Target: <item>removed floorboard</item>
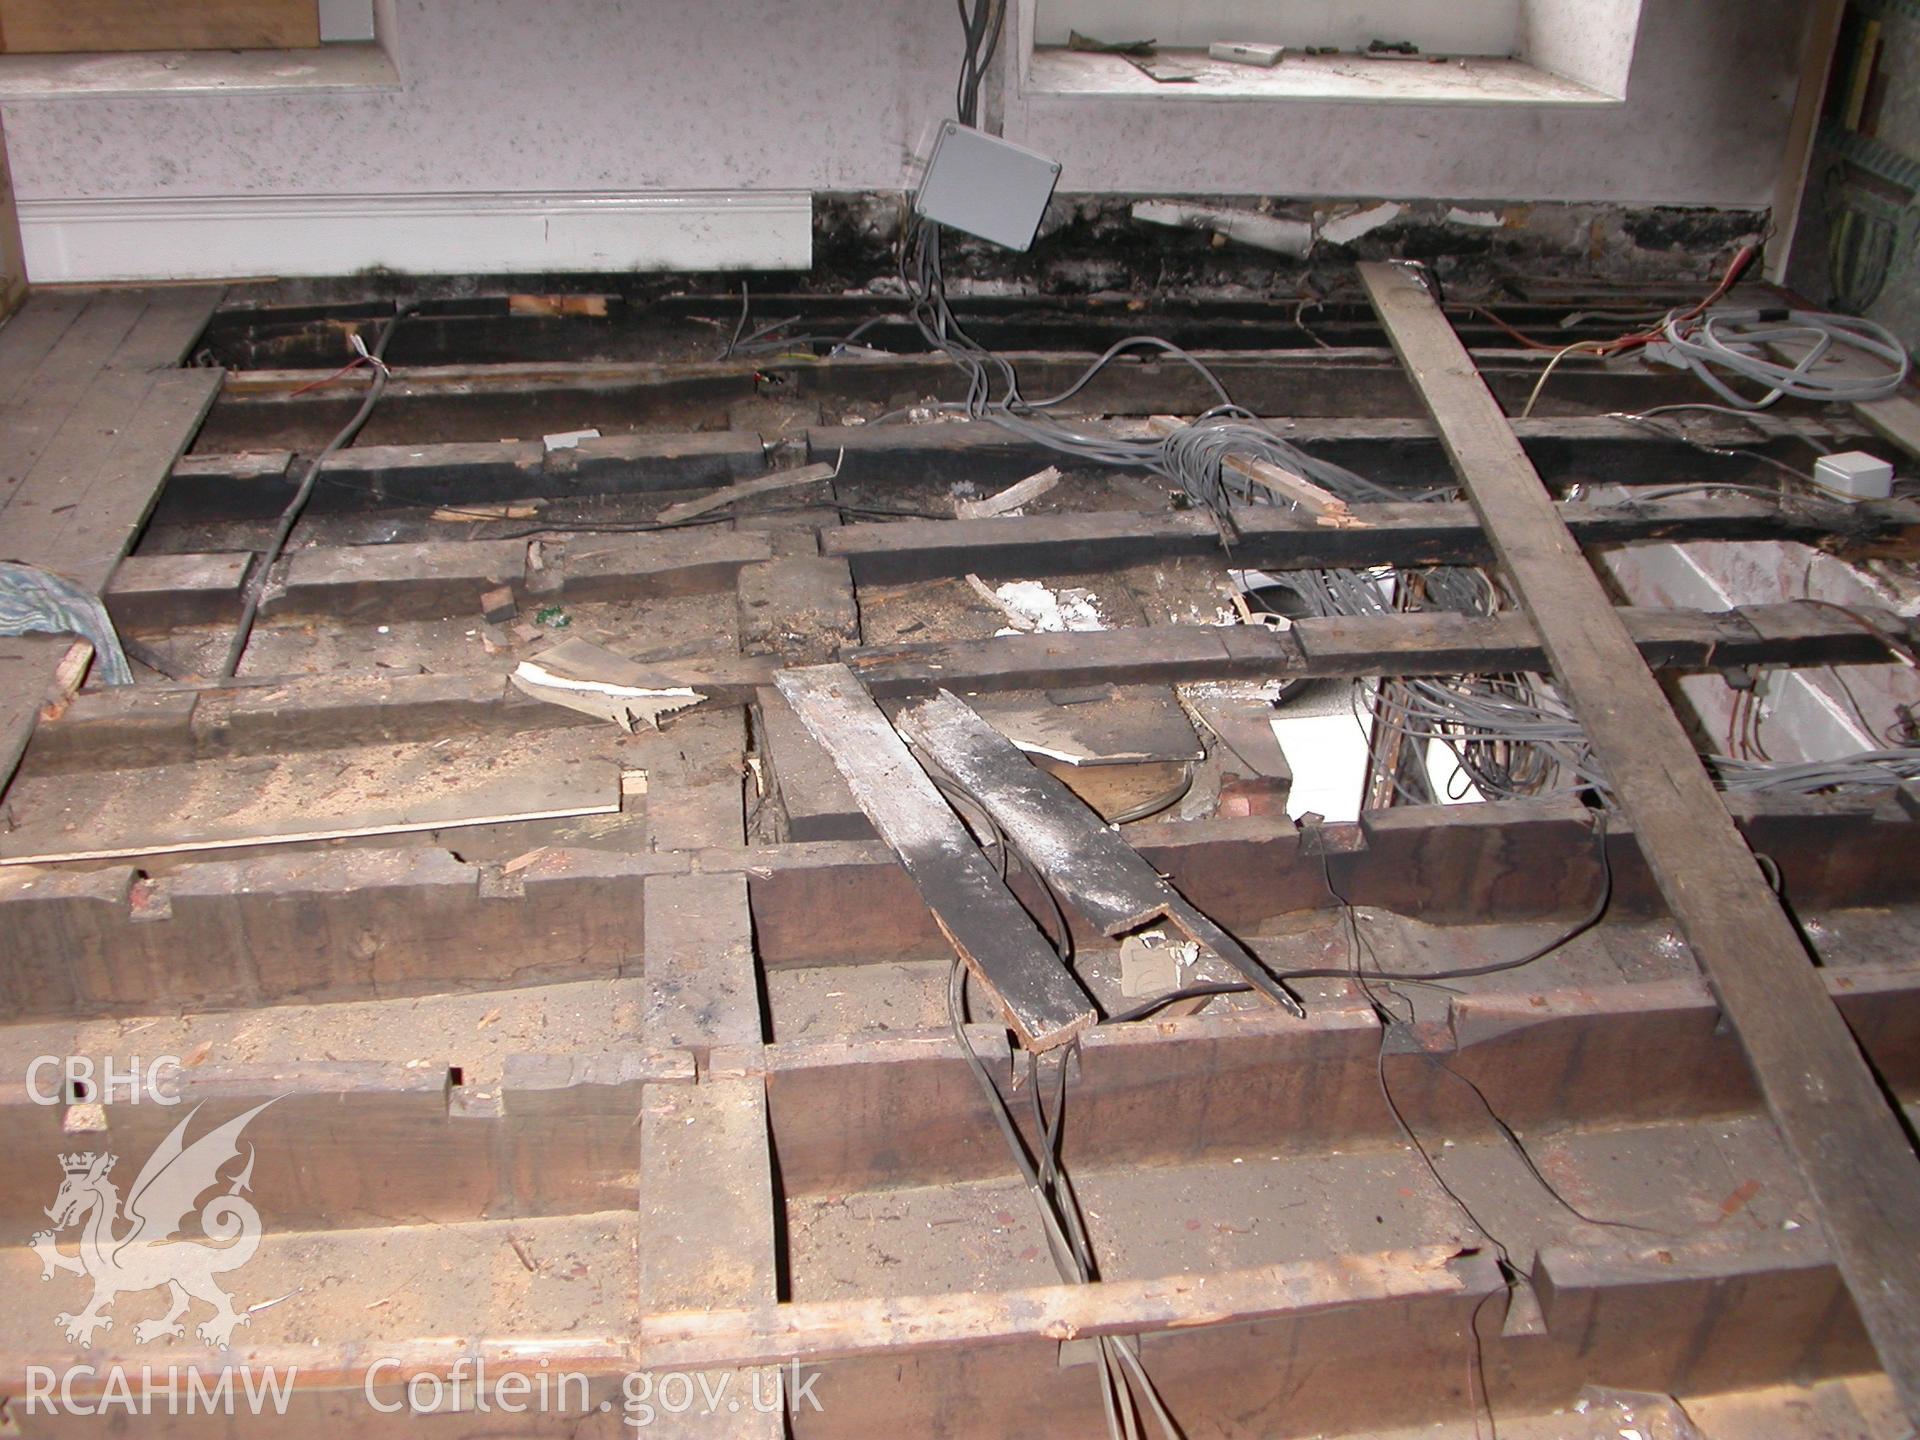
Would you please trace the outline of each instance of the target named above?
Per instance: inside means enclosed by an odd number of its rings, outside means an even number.
[[[1038,1051],[1062,1044],[1095,1022],[1093,1006],[851,671],[837,664],[782,670],[776,677],[777,687],[815,739],[830,753],[877,832],[893,847],[943,931],[980,984],[995,1001],[1024,1046]]]
[[[1196,909],[1058,780],[1030,763],[1018,749],[955,696],[945,691],[902,712],[896,724],[990,814],[1016,848],[1035,864],[1073,907],[1110,937],[1119,937],[1160,920],[1168,920],[1233,967],[1260,993],[1304,1019],[1305,1007],[1246,950]]]

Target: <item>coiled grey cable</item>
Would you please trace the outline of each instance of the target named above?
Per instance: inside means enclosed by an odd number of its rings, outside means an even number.
[[[1666,359],[1691,372],[1729,405],[1744,411],[1766,409],[1785,396],[1825,404],[1879,400],[1894,394],[1908,379],[1911,361],[1903,344],[1885,327],[1863,318],[1800,310],[1713,310],[1692,319],[1669,318],[1662,326],[1664,350],[1650,350],[1649,359]],[[1849,347],[1885,363],[1884,373],[1864,378],[1856,374],[1822,374],[1819,368],[1839,346]],[[1717,371],[1760,384],[1766,392],[1758,398],[1745,397],[1731,387]],[[1770,358],[1767,346],[1804,345],[1806,350],[1793,362]]]

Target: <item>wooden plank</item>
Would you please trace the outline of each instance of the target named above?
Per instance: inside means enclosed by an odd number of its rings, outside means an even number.
[[[1856,443],[1863,427],[1850,421],[1833,424],[1806,417],[1760,415],[1737,421],[1717,418],[1667,421],[1657,428],[1602,416],[1543,417],[1513,422],[1525,448],[1550,484],[1668,484],[1681,479],[1755,480],[1770,483],[1776,478],[1759,462],[1706,454],[1674,437],[1682,433],[1705,445],[1789,461],[1803,461],[1805,452],[1790,436],[1801,432],[1841,450]],[[809,454],[816,459],[839,459],[843,481],[882,482],[908,479],[1007,483],[1059,458],[1057,452],[991,424],[815,427],[808,431]],[[1280,415],[1264,421],[1293,445],[1385,485],[1422,491],[1454,482],[1432,422],[1423,416],[1357,418]],[[1109,417],[1100,429],[1121,438],[1147,438],[1148,421]]]
[[[646,882],[643,1034],[649,1048],[685,1047],[696,1057],[700,1083],[694,1087],[648,1085],[640,1112],[641,1160],[638,1194],[639,1309],[770,1304],[778,1300],[776,1205],[764,1086],[759,1076],[715,1076],[708,1061],[716,1046],[758,1046],[764,1032],[745,878],[738,874],[657,875]],[[726,1437],[730,1440],[777,1440],[783,1432],[778,1413],[743,1403],[734,1408],[697,1406],[685,1413],[658,1413],[653,1428],[673,1437]],[[761,1372],[703,1375],[714,1395],[773,1394],[777,1379]]]
[[[1073,907],[1110,937],[1119,937],[1164,917],[1230,965],[1269,999],[1304,1019],[1303,1005],[1234,939],[1205,917],[1061,782],[1029,762],[1016,747],[949,691],[942,690],[931,699],[906,709],[896,719],[896,729],[920,746],[984,807],[1020,851],[1039,867]]]
[[[123,0],[0,0],[0,52],[18,54],[130,51],[311,48],[321,44],[316,0],[143,0],[135,5]]]
[[[991,576],[1056,575],[1115,569],[1185,555],[1225,553],[1223,538],[1211,516],[1199,511],[1106,513],[853,524],[822,535],[822,552],[846,559],[859,582],[885,584],[972,573]],[[1231,550],[1235,563],[1267,570],[1486,563],[1493,555],[1477,516],[1464,501],[1355,505],[1337,526],[1276,506],[1236,506]],[[1562,500],[1559,514],[1583,546],[1651,540],[1760,540],[1845,545],[1906,538],[1920,528],[1920,504],[1898,500],[1855,506],[1797,500],[1789,507],[1763,499],[1724,494],[1671,497],[1614,504]]]
[[[982,696],[974,703],[998,725],[1024,727],[1013,737],[1025,748],[1092,756],[1154,738],[1140,758],[1171,759],[1187,753],[1190,731],[1155,719],[1167,711],[1145,691],[1121,690],[1117,701],[1039,709],[1022,691],[1147,683],[1426,673],[1490,673],[1543,666],[1545,654],[1524,615],[1488,619],[1410,614],[1303,622],[1285,636],[1238,636],[1230,652],[1216,627],[1184,627],[1163,644],[1160,627],[1112,632],[888,647],[851,652],[850,659],[883,694],[929,693],[941,685]],[[32,752],[36,772],[80,771],[485,732],[499,736],[589,723],[574,712],[528,700],[498,675],[402,675],[374,672],[248,677],[208,685],[144,683],[137,692],[84,691],[59,720],[39,727]],[[1627,609],[1624,618],[1648,662],[1662,669],[1702,669],[1715,664],[1801,666],[1880,663],[1890,658],[1876,638],[1843,615],[1802,601],[1718,613]],[[752,705],[772,682],[775,664],[765,657],[717,656],[635,664],[634,682],[647,688],[695,690],[711,706]],[[194,576],[187,590],[147,592],[154,604],[215,606],[229,594],[230,559]],[[794,839],[851,839],[871,833],[833,770],[818,813],[855,816],[855,833],[795,834]],[[136,580],[153,572],[144,558],[131,569]],[[1125,726],[1110,723],[1131,709],[1142,712]],[[0,642],[0,661],[23,642]],[[1916,635],[1910,621],[1895,634]]]
[[[88,397],[92,385],[145,310],[147,298],[138,291],[95,294],[66,325],[34,365],[30,375],[15,382],[20,387],[7,413],[7,423],[0,437],[0,499],[8,506],[70,414]],[[30,304],[19,319],[23,326],[39,307],[37,301]]]
[[[831,464],[818,463],[735,482],[696,499],[676,503],[661,510],[657,518],[664,523],[676,523],[702,515],[738,501],[831,480],[835,472]]]
[[[1282,500],[1297,506],[1308,513],[1335,523],[1344,523],[1348,515],[1348,503],[1303,477],[1278,465],[1247,456],[1227,452],[1220,460],[1223,467],[1270,490]],[[1149,432],[1158,438],[1165,438],[1185,428],[1189,423],[1173,416],[1153,416],[1148,421]]]
[[[740,874],[658,875],[646,880],[643,1041],[651,1049],[688,1049],[703,1068],[714,1046],[759,1043],[763,1026],[745,879]]]
[[[875,834],[843,777],[823,748],[811,737],[776,686],[765,686],[756,700],[755,715],[759,754],[786,818],[786,837],[794,841],[871,840]]]
[[[98,414],[91,405],[77,413],[39,462],[6,511],[8,522],[31,535],[33,562],[96,590],[102,589],[144,523],[170,465],[187,444],[219,388],[219,371],[197,369],[172,371],[150,378],[138,372],[123,372],[111,378],[112,389],[125,397],[139,396],[124,412],[123,428],[96,435],[67,433]]]
[[[859,616],[849,567],[844,560],[810,553],[776,555],[773,559],[743,566],[738,573],[739,646],[743,654],[779,655],[789,664],[823,663],[859,641]],[[801,537],[809,551],[814,547],[810,530]],[[833,528],[823,528],[822,534],[834,534]]]
[[[1437,1247],[1301,1261],[1250,1270],[1146,1280],[1106,1280],[1099,1284],[1039,1286],[989,1295],[902,1296],[847,1302],[792,1303],[755,1310],[718,1310],[644,1314],[638,1338],[639,1358],[650,1369],[705,1363],[781,1363],[792,1357],[814,1363],[877,1348],[904,1359],[919,1350],[1023,1338],[1048,1339],[1130,1334],[1203,1322],[1191,1303],[1204,1296],[1204,1320],[1220,1324],[1392,1299],[1401,1304],[1423,1294],[1461,1295],[1497,1283],[1488,1257],[1455,1263],[1454,1247]]]
[[[12,775],[36,725],[43,706],[52,698],[58,668],[71,646],[69,637],[47,634],[0,637],[0,778]]]
[[[1064,574],[1121,567],[1175,556],[1219,554],[1222,550],[1220,530],[1211,516],[1201,511],[1157,513],[1107,512],[954,520],[911,520],[847,525],[821,534],[822,553],[846,560],[857,583],[888,584],[940,576]]]
[[[1095,1021],[1094,1007],[992,867],[852,672],[838,664],[783,670],[776,677],[777,686],[811,734],[828,750],[877,830],[898,855],[944,933],[1025,1046],[1039,1051],[1065,1042]]]
[[[244,597],[244,583],[255,557],[250,551],[201,554],[167,554],[126,557],[116,569],[103,598],[119,633],[164,632],[176,626],[231,622],[238,617]]]
[[[1799,935],[1732,822],[1691,743],[1589,565],[1559,518],[1498,405],[1419,277],[1401,266],[1364,263],[1360,274],[1525,605],[1569,700],[1585,727],[1622,810],[1633,820],[1643,853],[1738,1037],[1772,1117],[1812,1193],[1816,1213],[1880,1356],[1911,1417],[1920,1420],[1920,1161],[1823,986]]]
[[[356,445],[329,459],[311,503],[314,513],[392,506],[469,505],[549,497],[703,489],[764,471],[763,437],[751,430],[618,434],[549,452],[536,440]],[[1708,455],[1654,429],[1602,417],[1543,418],[1516,422],[1516,430],[1543,475],[1557,488],[1578,484],[1664,485],[1684,480],[1773,483],[1774,475],[1756,456],[1795,461],[1804,457],[1796,432],[1841,449],[1859,443],[1864,425],[1762,415],[1747,423],[1713,419],[1693,422],[1684,431],[1704,444],[1738,452],[1735,457]],[[814,427],[807,432],[808,454],[816,461],[840,463],[844,481],[881,485],[930,480],[1013,484],[1057,458],[1057,453],[991,425]],[[1354,470],[1381,485],[1419,491],[1453,483],[1431,422],[1407,417],[1379,419],[1275,419],[1267,422],[1299,448]],[[165,524],[275,516],[294,490],[286,450],[191,454],[176,465],[154,519]],[[1146,434],[1139,421],[1111,420],[1103,427],[1117,435]],[[61,298],[42,294],[26,314]]]
[[[463,505],[540,498],[706,488],[763,471],[766,462],[760,435],[749,431],[620,434],[584,439],[573,446],[548,451],[539,440],[356,445],[329,458],[310,504],[315,514],[373,507]],[[277,516],[298,483],[288,472],[286,451],[191,455],[176,465],[157,519],[173,523]]]
[[[775,1202],[762,1082],[757,1077],[709,1079],[696,1086],[648,1085],[641,1115],[638,1254],[640,1311],[770,1307],[777,1304]],[[778,1393],[779,1369],[721,1362],[692,1364],[690,1403],[683,1411],[652,1409],[645,1429],[678,1440],[779,1440],[785,1433],[780,1407],[763,1402]],[[699,1401],[703,1382],[708,1395],[723,1397],[716,1407]]]
[[[955,507],[956,518],[967,520],[989,518],[1015,511],[1043,496],[1057,486],[1063,475],[1056,466],[1048,466],[983,500],[960,500]]]
[[[944,356],[900,356],[742,362],[401,367],[364,433],[368,444],[399,444],[429,428],[446,440],[496,440],[502,433],[526,435],[571,428],[725,427],[734,408],[772,390],[797,402],[905,404],[965,399],[966,380]],[[1301,416],[1393,417],[1417,414],[1418,401],[1388,352],[1373,347],[1336,350],[1193,351],[1240,403],[1257,413]],[[208,424],[213,448],[316,448],[351,415],[358,396],[329,386],[294,397],[290,393],[326,372],[261,370],[235,376]],[[1184,363],[1124,360],[1108,366],[1057,413],[1139,416],[1203,410],[1219,400],[1207,382]],[[1545,405],[1628,412],[1695,397],[1695,382],[1679,372],[1634,362],[1596,362],[1576,355],[1557,368]],[[1082,352],[1006,351],[1030,391],[1062,390],[1081,380],[1093,356]],[[1522,350],[1481,351],[1490,380],[1513,409],[1521,408],[1550,355]]]
[[[1785,284],[1813,155],[1815,134],[1846,9],[1845,0],[1817,0],[1805,7],[1794,104],[1775,179],[1771,215],[1775,218],[1765,244],[1765,275],[1773,284]]]
[[[508,755],[484,738],[394,746],[369,746],[246,763],[215,760],[141,770],[20,778],[8,793],[11,827],[0,838],[0,865],[108,858],[431,830],[512,820],[610,813],[620,809],[618,766],[602,752],[598,732],[571,729],[519,744]]]
[[[1104,631],[996,636],[985,640],[901,644],[848,651],[842,658],[876,696],[927,694],[941,687],[967,692],[1074,688],[1096,684],[1176,684],[1199,681],[1498,673],[1543,669],[1547,653],[1527,616],[1511,612],[1487,618],[1420,612],[1385,616],[1311,618],[1282,631],[1246,626],[1162,626]],[[1721,664],[1882,663],[1892,658],[1880,640],[1846,617],[1802,601],[1717,612],[1622,608],[1621,621],[1649,661],[1665,668],[1708,668]],[[1871,616],[1898,636],[1912,636],[1915,622],[1875,609]]]
[[[1854,410],[1872,429],[1913,457],[1920,458],[1920,406],[1910,394],[1900,394],[1877,401],[1856,403]]]
[[[716,531],[690,535],[655,534],[607,535],[556,533],[537,540],[459,540],[300,548],[286,557],[284,581],[262,607],[263,617],[353,620],[478,616],[482,594],[500,584],[511,585],[523,608],[553,603],[703,594],[732,588],[742,568],[771,557],[766,537],[744,532]]]
[[[42,291],[21,307],[0,330],[0,406],[11,407],[33,379],[41,363],[87,307],[89,297],[83,294]],[[0,480],[17,479],[17,476],[0,476]]]
[[[893,851],[879,842],[740,846],[693,855],[556,847],[510,874],[434,845],[306,848],[190,856],[140,877],[131,863],[89,868],[0,867],[0,1002],[11,1016],[98,1015],[450,991],[640,974],[646,878],[662,873],[746,873],[758,958],[767,968],[841,966],[952,955]],[[1596,891],[1600,866],[1586,811],[1561,801],[1394,808],[1359,826],[1323,827],[1332,880],[1350,900],[1451,924],[1491,919],[1569,921]],[[1906,904],[1920,859],[1920,825],[1885,796],[1834,800],[1732,797],[1744,834],[1779,864],[1789,892],[1805,907]],[[1207,913],[1239,931],[1333,904],[1319,859],[1301,854],[1300,835],[1281,818],[1140,824],[1130,838],[1146,860]],[[1661,916],[1665,910],[1625,820],[1609,832],[1614,916]]]
[[[151,509],[156,494],[219,390],[221,371],[201,370],[152,375],[153,367],[176,362],[204,325],[220,290],[195,287],[150,298],[145,292],[115,292],[95,299],[54,341],[9,416],[0,447],[8,557],[57,572],[89,589],[101,591]],[[9,781],[32,732],[34,709],[19,697],[37,697],[44,683],[21,673],[0,704],[0,789]]]
[[[1099,1026],[1082,1038],[1062,1152],[1068,1164],[1101,1171],[1369,1145],[1399,1136],[1392,1114],[1379,1103],[1380,1022],[1357,985],[1323,979],[1304,1022],[1268,1009]],[[1463,991],[1440,1001],[1442,1017],[1422,1034],[1425,1053],[1474,1081],[1497,1114],[1514,1126],[1611,1127],[1753,1113],[1761,1101],[1702,978],[1600,980],[1616,961],[1636,975],[1662,976],[1691,965],[1665,943],[1665,925],[1608,923],[1588,953],[1538,971],[1524,988]],[[966,1103],[975,1083],[944,1032],[921,1032],[849,1039],[781,1041],[737,1058],[763,1065],[783,1187],[790,1197],[983,1179],[1006,1173],[1005,1150],[988,1114]],[[1881,1071],[1904,1100],[1920,1094],[1920,967],[1907,963],[1888,967],[1834,966],[1822,977]],[[1394,919],[1375,913],[1371,919],[1383,967],[1447,968],[1454,959],[1523,952],[1538,932],[1477,924],[1400,939]],[[1389,1077],[1408,1122],[1421,1132],[1468,1133],[1485,1115],[1465,1087],[1433,1084],[1425,1057],[1389,1055]],[[990,1069],[1008,1074],[1003,1039]],[[1335,936],[1332,923],[1310,936]]]

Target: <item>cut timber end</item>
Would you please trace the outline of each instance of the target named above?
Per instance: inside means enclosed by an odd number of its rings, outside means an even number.
[[[845,777],[856,800],[916,884],[940,928],[973,975],[995,999],[1024,1047],[1038,1051],[1062,1044],[1092,1024],[1098,1013],[858,680],[845,665],[833,664],[780,671],[775,678],[779,691]]]

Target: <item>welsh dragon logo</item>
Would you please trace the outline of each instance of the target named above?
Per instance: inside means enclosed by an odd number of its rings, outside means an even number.
[[[135,1324],[136,1342],[184,1336],[183,1319],[195,1299],[213,1306],[214,1314],[196,1327],[200,1339],[217,1346],[227,1345],[235,1328],[248,1322],[215,1277],[245,1265],[257,1251],[262,1226],[258,1211],[242,1193],[250,1188],[254,1153],[249,1143],[245,1165],[199,1211],[200,1227],[211,1244],[180,1238],[182,1226],[205,1192],[222,1181],[221,1169],[241,1154],[240,1133],[270,1100],[186,1144],[186,1132],[200,1106],[189,1112],[156,1148],[134,1180],[124,1203],[110,1175],[118,1157],[110,1153],[82,1153],[60,1156],[65,1178],[47,1215],[54,1225],[33,1235],[30,1247],[41,1257],[44,1281],[61,1272],[89,1276],[95,1289],[81,1313],[60,1313],[55,1321],[68,1340],[90,1348],[95,1330],[111,1329],[113,1320],[103,1312],[120,1294],[166,1287],[171,1295],[165,1316]],[[76,1255],[59,1249],[58,1233],[83,1224]]]

